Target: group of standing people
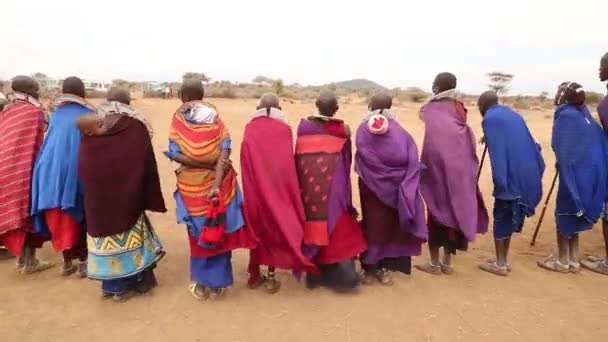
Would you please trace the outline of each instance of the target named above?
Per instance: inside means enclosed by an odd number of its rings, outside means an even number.
[[[276,94],[262,96],[245,129],[240,155],[242,192],[230,156],[233,144],[230,133],[217,108],[204,100],[204,85],[198,80],[185,80],[179,93],[183,104],[173,113],[166,156],[175,164],[176,186],[174,194],[177,222],[185,225],[190,248],[191,295],[200,300],[220,296],[233,282],[232,251],[241,248],[250,250],[248,286],[274,293],[282,287],[276,269],[289,270],[309,288],[324,286],[340,291],[351,290],[361,284],[393,284],[391,272],[411,273],[412,257],[421,255],[423,243],[428,243],[431,259],[415,268],[432,275],[448,275],[454,273],[453,254],[466,250],[477,234],[488,232],[489,218],[478,184],[479,161],[476,151],[477,142],[467,121],[468,110],[456,97],[457,78],[451,73],[440,73],[433,82],[433,96],[419,111],[426,128],[421,154],[412,136],[396,120],[389,94],[375,94],[356,132],[354,159],[350,127],[336,117],[340,105],[334,93],[322,92],[316,101],[317,113],[299,121],[294,144],[291,128]],[[61,273],[102,280],[102,294],[121,302],[129,293],[146,293],[156,285],[153,268],[166,252],[145,211],[166,212],[151,140],[152,128],[144,116],[131,108],[128,90],[112,89],[105,104],[92,105],[85,100],[84,86],[79,78],[66,78],[61,96],[54,100],[45,140],[46,117],[37,98],[37,84],[29,77],[14,78],[8,105],[0,115],[0,178],[0,242],[18,257],[17,269],[25,274],[49,269],[53,264],[37,259],[34,251],[47,239],[64,257]],[[580,85],[570,82],[558,86],[552,143],[560,179],[556,210],[558,254],[539,262],[539,266],[555,272],[577,272],[581,266],[608,275],[606,257],[580,260],[578,253],[578,233],[591,228],[604,212],[608,191],[608,150],[606,136],[585,105],[585,94]],[[525,218],[533,215],[542,197],[542,179],[545,167],[540,148],[520,114],[499,103],[495,92],[481,94],[478,103],[494,181],[493,229],[497,256],[479,266],[484,271],[506,277],[511,271],[508,255],[511,236],[522,229]],[[361,213],[353,207],[350,173],[353,161],[360,191]],[[608,99],[603,99],[598,109],[602,125],[608,122]],[[601,59],[600,78],[608,81],[608,54]],[[357,257],[362,265],[360,273],[355,266]],[[608,241],[608,228],[604,225],[604,236]]]

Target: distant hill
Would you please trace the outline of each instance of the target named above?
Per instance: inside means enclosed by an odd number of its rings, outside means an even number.
[[[389,89],[377,83],[367,79],[354,79],[340,82],[332,83],[338,88],[353,90],[370,90],[385,91]]]

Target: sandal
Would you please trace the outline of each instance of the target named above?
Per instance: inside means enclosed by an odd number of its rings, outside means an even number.
[[[540,267],[547,270],[560,273],[570,273],[570,265],[568,264],[563,264],[553,255],[549,255],[546,259],[542,261],[538,261],[537,264]]]
[[[86,261],[84,262],[80,262],[78,265],[78,277],[83,278],[83,279],[87,277],[88,273],[87,267],[87,263]]]
[[[428,264],[419,265],[415,265],[415,268],[423,272],[428,273],[434,275],[441,275],[442,273],[442,267],[439,265],[435,265],[429,262]]]
[[[444,264],[442,261],[440,264],[441,272],[446,275],[451,275],[454,273],[454,269],[453,266]]]
[[[66,277],[71,275],[77,272],[78,268],[76,265],[71,265],[68,267],[67,267],[64,265],[61,270],[60,273],[61,276]]]
[[[24,265],[22,272],[24,274],[31,274],[44,271],[51,268],[55,266],[56,265],[52,262],[44,261],[37,259],[36,259],[32,265]]]
[[[570,273],[572,273],[576,274],[580,272],[581,268],[581,264],[580,262],[570,261],[569,265],[569,269]]]
[[[264,285],[266,292],[270,294],[273,294],[279,291],[281,287],[281,283],[279,279],[273,274],[269,274],[269,275]]]
[[[364,271],[361,271],[360,276],[360,280],[363,285],[372,285],[376,280],[376,278],[372,273]]]
[[[391,275],[386,270],[382,269],[380,269],[375,273],[375,277],[382,285],[389,286],[393,284],[393,280]]]
[[[602,258],[598,258],[590,259],[592,258],[587,258],[587,260],[581,260],[580,263],[582,267],[591,271],[599,274],[608,275],[608,264],[606,259]]]
[[[495,263],[488,263],[479,265],[479,268],[483,271],[494,274],[500,276],[507,276],[509,273],[508,267],[506,266],[501,267],[497,265],[497,263],[493,262]]]
[[[210,294],[207,288],[198,284],[199,283],[194,283],[189,286],[189,290],[192,296],[196,299],[200,301],[202,301],[208,299]]]
[[[493,263],[497,263],[497,260],[495,258],[491,258],[486,260],[486,263],[490,264]],[[508,262],[506,265],[507,270],[509,273],[512,272],[512,268],[510,264]]]
[[[226,288],[212,288],[211,290],[210,288],[209,298],[213,300],[223,297],[224,293],[225,295]]]

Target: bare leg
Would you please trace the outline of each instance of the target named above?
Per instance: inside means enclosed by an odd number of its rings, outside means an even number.
[[[580,269],[580,265],[579,258],[578,249],[579,234],[576,234],[570,238],[569,241],[569,257],[570,271],[574,273],[577,273]]]
[[[608,222],[604,220],[602,220],[602,227],[604,240],[605,246],[605,260],[608,260]]]
[[[443,249],[443,264],[447,266],[451,266],[452,264],[452,256],[449,252],[445,246]]]
[[[569,265],[570,259],[570,242],[568,238],[562,236],[558,229],[557,231],[557,235],[558,253],[558,260],[561,264],[565,265]]]
[[[278,292],[281,286],[281,282],[280,281],[276,276],[275,271],[275,267],[269,265],[268,268],[268,279],[265,283],[264,285],[267,292],[271,294]]]
[[[506,267],[507,263],[507,246],[509,239],[503,239],[501,240],[495,240],[496,256],[496,264],[500,267]]]
[[[439,259],[440,255],[439,247],[429,245],[429,248],[431,260],[431,264],[439,267],[440,263]]]
[[[449,275],[453,273],[454,271],[453,267],[452,266],[452,256],[447,247],[443,247],[443,260],[441,264],[441,271],[445,274]]]

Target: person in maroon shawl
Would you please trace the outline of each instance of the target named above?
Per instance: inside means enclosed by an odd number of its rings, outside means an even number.
[[[352,204],[352,193],[350,175],[352,159],[350,129],[343,121],[333,117],[339,108],[336,96],[329,92],[323,92],[315,102],[319,113],[302,120],[299,125],[296,146],[296,165],[305,212],[304,236],[305,252],[318,266],[321,272],[319,276],[309,273],[306,278],[307,286],[313,288],[322,285],[327,286],[339,291],[354,289],[359,284],[359,277],[356,271],[354,259],[368,247],[357,219],[357,213]]]
[[[467,110],[461,102],[456,99],[456,77],[450,73],[441,73],[435,79],[433,85],[433,97],[421,110],[421,118],[425,124],[425,132],[421,160],[423,167],[421,171],[421,192],[427,205],[429,237],[429,245],[431,260],[429,264],[415,266],[420,270],[434,275],[454,273],[450,256],[458,250],[467,251],[468,243],[475,240],[476,234],[487,232],[489,223],[487,211],[477,184],[477,174],[479,163],[476,153],[476,141],[473,133],[466,121]],[[444,250],[443,260],[440,261],[439,251],[442,246]]]
[[[411,273],[411,257],[421,255],[421,244],[427,241],[428,234],[425,218],[425,207],[419,190],[420,174],[420,165],[416,143],[411,136],[395,119],[391,112],[392,98],[384,93],[372,96],[367,114],[357,130],[356,144],[357,150],[355,161],[355,170],[359,176],[359,185],[362,210],[362,220],[363,231],[368,243],[368,248],[361,258],[364,284],[371,284],[377,280],[384,285],[390,285],[393,281],[388,271],[400,271],[407,274]]]
[[[43,140],[46,116],[38,100],[39,94],[39,84],[29,76],[17,76],[12,81],[12,87],[13,93],[9,94],[9,103],[0,114],[0,172],[0,229],[0,245],[4,245],[17,258],[17,271],[26,274],[42,271],[54,267],[53,263],[36,259],[36,249],[41,248],[43,243],[47,239],[42,235],[35,232],[30,214],[31,206],[31,189],[33,168]]]
[[[129,106],[130,98],[127,91],[120,89],[112,89],[108,95],[108,102],[97,107],[97,113],[80,116],[77,120],[78,126],[83,135],[79,153],[79,176],[85,189],[84,206],[87,222],[88,278],[102,281],[102,294],[104,298],[110,297],[117,301],[123,301],[132,293],[145,294],[157,285],[153,270],[165,253],[162,244],[145,211],[166,212],[151,137],[152,132],[150,124],[143,115],[135,111]]]
[[[316,266],[303,254],[302,245],[304,237],[304,210],[299,192],[298,180],[293,155],[293,139],[292,132],[281,109],[278,97],[271,93],[262,97],[256,111],[252,116],[252,120],[246,125],[241,151],[241,162],[244,198],[244,211],[246,224],[253,230],[258,239],[258,246],[250,251],[249,286],[253,288],[263,285],[270,294],[279,290],[280,282],[275,273],[275,268],[292,270],[297,273],[305,272],[318,273]],[[268,265],[268,274],[264,277],[260,271],[260,265]]]

